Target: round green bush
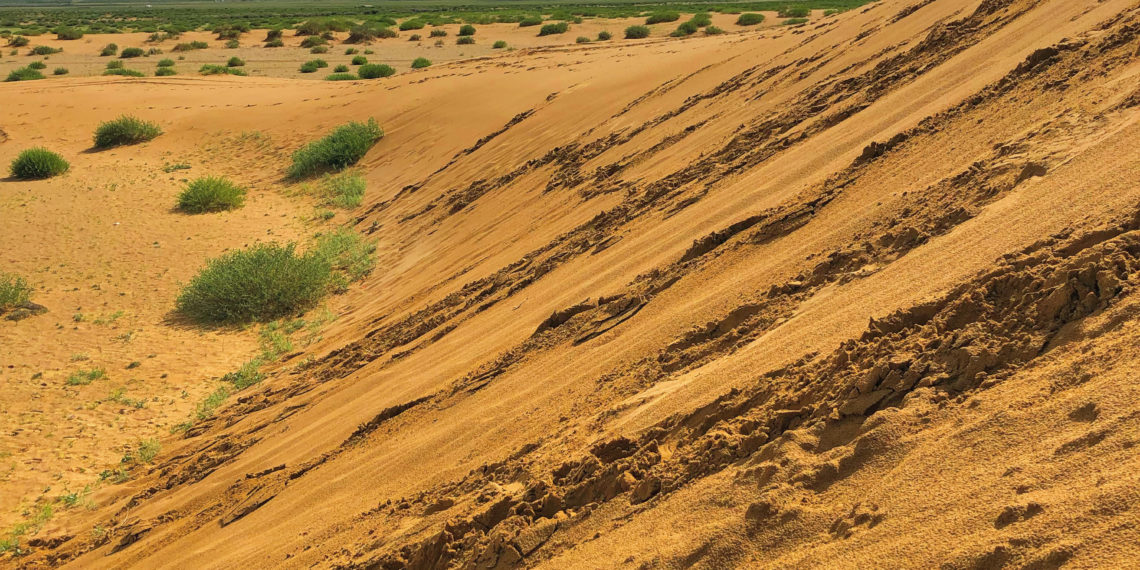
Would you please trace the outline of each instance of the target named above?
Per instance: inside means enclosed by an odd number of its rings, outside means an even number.
[[[748,26],[760,24],[764,21],[765,17],[763,14],[755,13],[742,13],[736,21],[736,25],[743,26]]]
[[[359,79],[356,75],[352,73],[342,72],[337,72],[329,75],[325,77],[325,81],[336,81],[355,80]]]
[[[641,39],[649,37],[650,33],[649,27],[638,25],[627,27],[625,33],[625,39]]]
[[[135,144],[151,140],[162,134],[162,130],[156,123],[144,120],[128,115],[123,115],[113,120],[101,123],[97,128],[94,137],[94,144],[96,148],[107,148],[117,146]]]
[[[231,252],[207,262],[206,267],[185,286],[177,298],[176,307],[179,312],[200,323],[232,323],[258,320],[267,321],[299,313],[315,305],[328,292],[332,276],[331,264],[327,258],[315,252],[302,255],[296,253],[294,244],[257,244],[249,249]]]
[[[145,51],[141,48],[135,47],[130,47],[126,48],[123,48],[119,55],[120,58],[129,58],[140,57],[145,55]]]
[[[118,46],[114,43],[110,43],[105,46],[100,52],[100,56],[115,56],[118,52]]]
[[[680,17],[679,12],[667,11],[652,13],[646,20],[647,25],[677,21]]]
[[[457,45],[468,45],[475,44],[475,39],[471,36],[466,36],[462,37],[459,37],[456,42]]]
[[[426,58],[422,57],[417,57],[411,64],[411,68],[415,69],[426,68],[432,65],[432,62]]]
[[[310,52],[312,54],[326,54],[330,50],[325,46],[318,46],[311,49]]]
[[[472,25],[466,24],[461,26],[458,32],[458,36],[473,36],[476,32],[476,28]]]
[[[542,16],[527,16],[519,21],[519,27],[524,27],[537,26],[542,24],[544,20],[543,20]]]
[[[75,28],[67,27],[61,27],[56,29],[57,39],[62,40],[77,40],[83,37],[84,35],[83,31]]]
[[[124,67],[124,63],[120,60],[107,61],[109,62],[105,65],[106,69],[121,69]]]
[[[178,209],[188,213],[197,213],[216,212],[236,209],[244,204],[246,189],[240,187],[224,177],[205,176],[188,182],[178,197]]]
[[[42,147],[34,147],[22,151],[10,165],[11,176],[20,179],[40,179],[49,178],[66,172],[69,168],[69,163],[59,155]]]
[[[607,41],[613,38],[610,32],[602,30],[604,31],[599,32],[597,38],[598,41]]]
[[[507,42],[503,40],[498,40],[497,42],[496,40],[492,46],[492,49],[502,49],[507,47]]]
[[[357,66],[366,64],[368,62],[367,58],[361,55],[356,55],[358,56],[353,57],[351,61],[351,65],[357,65]]]
[[[172,67],[158,67],[155,72],[155,76],[172,76],[177,74],[176,70]]]
[[[409,37],[409,41],[419,41],[423,38],[418,34],[413,34]]]
[[[175,65],[175,61],[169,58],[165,58],[157,62],[157,67],[172,67]]]
[[[43,70],[48,66],[44,62],[40,61],[32,61],[28,66],[28,68],[36,70]]]
[[[705,35],[718,35],[726,33],[724,30],[718,27],[711,25],[705,28]]]
[[[561,34],[569,30],[569,24],[565,21],[556,23],[546,24],[541,27],[538,36],[543,36]]]
[[[361,79],[373,79],[387,77],[395,74],[396,70],[391,66],[384,64],[366,64],[358,67],[358,73]]]
[[[7,82],[45,79],[45,77],[40,71],[27,67],[16,69],[10,72],[6,79]]]
[[[58,67],[53,70],[53,75],[65,75],[69,73],[69,69],[62,67]]]
[[[580,36],[576,38],[576,43],[581,44],[590,43],[591,40],[587,37],[583,36]]]
[[[346,65],[342,64],[335,66],[334,71],[336,73],[345,73],[349,72],[349,67]]]
[[[245,65],[245,61],[238,57],[235,56],[230,58],[227,62],[227,67],[240,67]]]

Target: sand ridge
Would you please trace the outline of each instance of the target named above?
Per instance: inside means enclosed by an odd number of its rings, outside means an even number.
[[[380,263],[372,278],[337,301],[338,318],[321,340],[287,359],[261,387],[169,443],[153,470],[102,495],[99,508],[61,518],[18,566],[78,566],[557,567],[1121,567],[1138,558],[1136,537],[1136,282],[1140,279],[1139,98],[1140,13],[1133,2],[1036,0],[887,0],[806,26],[637,45],[568,47],[461,61],[380,85],[292,84],[272,78],[154,80],[147,95],[169,115],[169,146],[216,131],[263,130],[275,147],[245,154],[276,160],[321,130],[344,121],[375,115],[388,133],[363,161],[371,193],[350,224],[379,240]],[[76,78],[65,88],[113,99],[138,85]],[[5,95],[28,109],[55,93],[21,85]]]

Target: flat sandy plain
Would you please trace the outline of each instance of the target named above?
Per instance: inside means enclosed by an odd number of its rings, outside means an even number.
[[[308,53],[248,47],[191,52],[177,77],[81,77],[99,68],[101,39],[69,43],[50,65],[75,57],[72,77],[0,84],[0,164],[33,144],[51,147],[72,161],[67,175],[41,182],[0,181],[0,263],[32,280],[47,314],[0,324],[3,522],[13,526],[54,508],[21,536],[22,555],[7,552],[2,563],[18,567],[414,567],[1123,568],[1140,559],[1140,296],[1140,7],[1127,0],[886,0],[802,26],[738,30],[726,35],[570,44],[580,31],[547,40],[508,27],[482,26],[470,51],[385,40],[371,49],[402,73],[380,81],[300,82],[292,70]],[[342,224],[378,241],[376,271],[305,318],[319,324],[294,336],[296,349],[265,369],[270,376],[188,430],[171,434],[219,380],[258,351],[258,331],[186,327],[171,312],[178,289],[209,257],[264,240],[299,240]],[[283,175],[292,151],[346,121],[375,117],[387,134],[358,165],[369,183],[363,205],[325,220]],[[193,218],[171,211],[181,178],[224,173],[253,189],[243,210]],[[140,145],[93,153],[90,136],[98,122],[128,112],[159,122],[166,134]],[[160,437],[162,452],[120,483],[98,480],[135,441]],[[251,77],[200,77],[191,70],[235,53],[246,59]],[[107,379],[69,388],[64,378],[91,365],[106,367]],[[421,54],[438,64],[410,73],[404,63]],[[79,504],[68,507],[58,497],[86,487]],[[493,54],[492,40],[505,39],[517,50]],[[118,387],[141,408],[108,398]]]

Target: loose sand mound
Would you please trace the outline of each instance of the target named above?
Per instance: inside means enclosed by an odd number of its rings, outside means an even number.
[[[288,151],[340,122],[375,116],[388,133],[363,161],[371,190],[353,225],[381,243],[376,273],[335,307],[342,315],[318,343],[288,358],[267,381],[166,446],[153,468],[138,479],[103,491],[98,508],[57,517],[12,565],[96,567],[692,567],[981,568],[1128,567],[1140,558],[1140,350],[1140,185],[1140,8],[1131,0],[886,0],[802,27],[648,43],[556,47],[449,64],[378,85],[303,85],[265,78],[87,80],[2,88],[7,136],[65,144],[85,106],[146,109],[169,120],[167,144],[190,150],[213,131],[263,130],[281,148],[237,150],[215,159],[271,178]],[[13,263],[32,245],[3,248]],[[260,220],[232,224],[256,235]]]

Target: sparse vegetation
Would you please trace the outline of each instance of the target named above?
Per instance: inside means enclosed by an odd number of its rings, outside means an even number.
[[[321,199],[322,204],[347,209],[354,208],[360,205],[366,189],[366,182],[364,176],[354,171],[345,171],[340,173],[326,175],[313,185],[305,188],[306,193],[314,194]]]
[[[810,20],[807,18],[791,18],[784,21],[781,25],[790,26],[795,26],[805,24]]]
[[[416,19],[409,19],[400,23],[398,27],[400,31],[418,30],[425,27],[426,23],[420,20]]]
[[[101,49],[100,56],[104,57],[109,56],[115,56],[118,52],[118,48],[117,44],[113,43],[109,43]]]
[[[109,70],[112,69],[122,69],[125,63],[120,60],[113,60],[107,62],[105,68]]]
[[[604,30],[599,32],[597,38],[598,41],[607,41],[612,39],[612,34],[609,32]]]
[[[591,42],[590,38],[589,38],[585,36],[580,36],[576,38],[576,43],[581,44],[589,43]]]
[[[28,66],[28,68],[39,71],[44,69],[48,66],[44,62],[40,61],[32,61]]]
[[[432,62],[426,58],[422,57],[417,57],[411,64],[411,68],[416,69],[426,68],[431,66]]]
[[[360,78],[355,74],[347,72],[336,72],[326,76],[325,79],[327,81],[335,81],[356,80]]]
[[[207,42],[201,41],[193,41],[188,43],[179,43],[174,46],[171,51],[176,52],[180,52],[196,50],[207,49],[209,46]]]
[[[358,68],[357,72],[361,79],[373,79],[387,77],[395,74],[396,72],[395,68],[385,64],[365,64]]]
[[[318,59],[308,61],[301,65],[300,70],[301,73],[312,73],[322,68],[327,68],[329,64],[324,60]]]
[[[445,37],[448,35],[447,31],[441,28],[435,28],[429,33],[429,37]]]
[[[475,38],[471,36],[465,36],[457,38],[456,45],[470,45],[475,44]]]
[[[810,8],[803,6],[784,6],[778,10],[778,16],[782,18],[805,18],[810,16]]]
[[[69,69],[62,67],[58,67],[53,70],[53,75],[59,76],[61,75],[65,75],[69,73]]]
[[[123,115],[113,120],[102,123],[97,127],[94,137],[94,147],[99,148],[108,148],[116,146],[135,144],[151,140],[162,134],[162,130],[157,123],[146,121],[130,115]]]
[[[364,123],[353,122],[340,126],[328,135],[297,150],[293,155],[293,163],[289,170],[289,176],[296,178],[307,176],[329,170],[338,170],[354,164],[364,156],[370,147],[382,138],[384,133],[373,118]],[[361,66],[360,73],[362,78],[369,78],[364,76],[365,66]]]
[[[375,244],[351,229],[342,227],[317,237],[313,254],[324,260],[333,272],[329,282],[334,292],[342,292],[347,289],[348,283],[360,280],[371,272],[375,264]]]
[[[10,172],[13,177],[19,179],[44,179],[59,175],[69,170],[69,163],[59,155],[42,147],[34,147],[22,151],[10,165]]]
[[[53,48],[49,46],[45,46],[41,45],[33,48],[29,53],[29,55],[40,56],[45,56],[60,53],[63,51],[62,48]]]
[[[498,40],[498,41],[493,42],[492,49],[502,49],[507,47],[507,42],[503,40]]]
[[[23,277],[10,273],[0,272],[0,312],[4,312],[23,305],[30,302],[34,290]]]
[[[199,73],[202,75],[230,75],[243,76],[247,75],[245,71],[240,68],[214,64],[205,64],[199,68]]]
[[[167,77],[173,75],[178,75],[178,71],[175,71],[173,67],[160,67],[154,71],[154,77]]]
[[[544,19],[540,16],[527,16],[519,21],[519,27],[526,27],[542,25]]]
[[[106,371],[102,368],[92,368],[90,369],[83,369],[77,370],[67,377],[65,383],[70,386],[88,385],[95,381],[106,377]]]
[[[625,39],[641,39],[649,37],[650,33],[650,29],[646,26],[636,25],[625,28]]]
[[[8,42],[7,46],[15,48],[23,47],[28,46],[30,42],[28,38],[23,36],[16,35],[11,37]]]
[[[247,191],[224,177],[206,176],[188,182],[178,197],[177,209],[192,214],[225,211],[239,208],[243,205]]]
[[[726,33],[724,30],[718,27],[714,26],[709,26],[704,29],[706,35],[718,35]]]
[[[325,54],[329,51],[327,46],[317,46],[310,49],[310,54]]]

